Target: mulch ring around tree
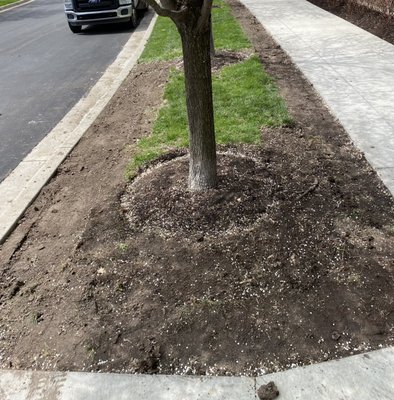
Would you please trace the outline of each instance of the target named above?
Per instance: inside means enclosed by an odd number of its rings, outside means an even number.
[[[393,344],[394,308],[394,202],[380,180],[325,107],[311,86],[245,8],[230,0],[233,10],[251,39],[267,70],[275,79],[295,121],[293,126],[262,129],[262,146],[219,146],[218,153],[220,183],[217,189],[193,196],[187,190],[187,157],[181,151],[171,154],[151,165],[132,182],[124,184],[123,173],[131,153],[125,143],[132,143],[150,132],[154,116],[159,107],[170,64],[138,65],[104,112],[90,129],[28,211],[20,225],[0,250],[0,367],[119,372],[254,375],[337,358]]]

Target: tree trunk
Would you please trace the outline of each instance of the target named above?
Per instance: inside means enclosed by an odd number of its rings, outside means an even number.
[[[194,191],[203,190],[216,187],[217,183],[216,160],[216,152],[213,109],[211,68],[210,47],[210,29],[205,29],[201,32],[196,33],[197,30],[187,26],[183,26],[180,30],[182,40],[187,106],[189,126],[190,157],[189,172],[189,189]]]
[[[210,17],[210,52],[211,58],[214,58],[215,56],[215,48],[213,32],[212,20]]]

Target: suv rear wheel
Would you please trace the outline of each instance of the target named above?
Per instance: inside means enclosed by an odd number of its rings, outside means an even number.
[[[132,5],[130,21],[129,22],[130,27],[132,28],[136,28],[138,26],[139,22],[139,21],[136,9],[135,9],[134,5]]]

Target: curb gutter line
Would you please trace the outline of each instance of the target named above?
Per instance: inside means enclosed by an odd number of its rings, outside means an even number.
[[[89,93],[78,102],[55,127],[20,163],[0,184],[0,244],[2,244],[15,227],[18,221],[28,207],[34,200],[44,186],[54,174],[59,166],[76,145],[86,131],[90,127],[121,85],[137,62],[153,29],[157,17],[151,9],[145,16],[140,25],[133,33],[116,59],[108,68]]]
[[[20,6],[29,4],[35,1],[33,0],[18,0],[20,1],[13,2],[13,3],[2,6],[0,6],[0,14],[6,11],[7,11],[20,7]]]

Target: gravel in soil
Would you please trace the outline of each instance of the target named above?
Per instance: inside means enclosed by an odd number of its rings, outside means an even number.
[[[294,125],[277,129],[262,129],[263,146],[228,146],[220,148],[219,160],[221,183],[216,191],[191,197],[185,187],[187,165],[181,151],[152,166],[127,186],[123,181],[123,172],[138,138],[149,133],[159,106],[171,63],[138,65],[101,115],[27,212],[17,229],[0,250],[0,367],[70,370],[159,373],[231,374],[254,375],[336,358],[394,344],[394,306],[394,203],[384,186],[309,85],[282,51],[244,7],[231,0],[233,10],[251,39],[266,68],[275,78],[295,120]]]

